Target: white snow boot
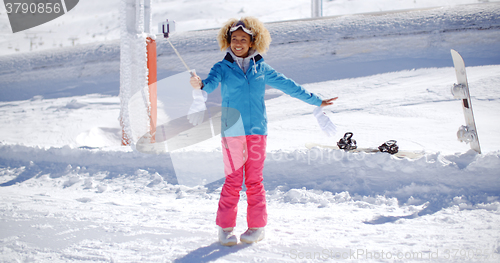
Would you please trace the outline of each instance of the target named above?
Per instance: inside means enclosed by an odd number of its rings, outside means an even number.
[[[242,242],[250,244],[263,240],[265,236],[265,232],[264,228],[250,228],[240,236],[241,243]]]
[[[219,237],[219,243],[220,241],[221,245],[228,246],[233,246],[237,244],[238,242],[237,238],[236,237],[233,233],[233,228],[225,228],[223,229],[219,227],[219,231],[218,235]]]

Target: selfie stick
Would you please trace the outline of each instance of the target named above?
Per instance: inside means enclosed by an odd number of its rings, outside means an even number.
[[[159,23],[159,27],[158,27],[160,35],[161,34],[163,34],[163,36],[168,42],[175,52],[185,67],[191,74],[193,77],[195,73],[189,68],[189,67],[183,59],[180,54],[174,46],[169,39],[169,34],[174,31],[175,31],[175,21],[168,21],[168,19],[164,22]]]

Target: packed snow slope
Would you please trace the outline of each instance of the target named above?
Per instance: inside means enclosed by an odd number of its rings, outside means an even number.
[[[497,262],[500,258],[500,122],[500,58],[500,5],[495,3],[380,14],[370,14],[268,24],[274,41],[265,59],[274,67],[305,84],[305,88],[326,97],[339,96],[339,100],[326,111],[340,131],[335,138],[326,137],[319,129],[311,111],[315,108],[269,88],[266,101],[269,121],[268,150],[264,173],[269,216],[266,239],[256,244],[223,247],[217,243],[215,215],[223,179],[192,187],[179,184],[175,167],[192,167],[201,171],[194,175],[203,178],[222,172],[220,138],[216,137],[179,151],[174,159],[170,154],[146,155],[120,145],[118,82],[119,58],[118,42],[83,45],[71,48],[4,56],[0,57],[0,262],[388,262]],[[456,131],[464,122],[460,101],[454,99],[449,90],[456,81],[449,48],[460,51],[465,60],[482,154],[470,151],[469,146],[456,140]],[[188,63],[200,73],[207,73],[211,65],[222,58],[214,40],[216,30],[176,33],[171,39]],[[334,145],[346,131],[352,131],[360,147],[375,147],[390,139],[397,139],[400,149],[422,152],[424,156],[416,160],[396,158],[386,153],[355,154],[316,148],[308,151],[303,145],[310,142]],[[159,42],[160,75],[166,77],[183,70],[182,65],[167,45]],[[238,234],[246,229],[246,196],[242,191],[236,230]],[[217,103],[220,97],[211,93],[210,103]]]

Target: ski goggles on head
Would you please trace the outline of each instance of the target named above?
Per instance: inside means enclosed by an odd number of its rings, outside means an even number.
[[[253,37],[253,32],[245,26],[244,22],[240,20],[232,25],[229,32],[232,33],[237,30],[240,29],[241,29],[246,33]]]

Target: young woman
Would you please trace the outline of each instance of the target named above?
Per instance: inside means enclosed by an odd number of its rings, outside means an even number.
[[[235,109],[231,112],[237,112],[243,123],[243,132],[227,132],[222,134],[222,145],[224,160],[224,168],[226,177],[221,194],[217,214],[216,223],[219,227],[219,240],[222,245],[231,246],[238,242],[233,230],[236,224],[237,206],[242,188],[243,178],[245,182],[248,206],[247,211],[248,230],[240,236],[241,242],[252,243],[262,240],[265,235],[264,228],[267,223],[267,215],[265,193],[263,183],[263,169],[266,156],[267,124],[267,118],[264,99],[266,85],[279,89],[289,95],[312,105],[324,107],[332,104],[337,98],[324,100],[306,90],[292,80],[277,72],[265,62],[260,53],[265,53],[269,47],[271,40],[269,32],[258,19],[251,17],[245,17],[240,20],[232,19],[225,23],[219,32],[217,37],[221,50],[227,52],[224,59],[213,66],[207,78],[203,80],[195,75],[189,80],[194,89],[201,89],[208,93],[214,91],[221,82],[222,109]],[[222,119],[222,126],[232,117],[223,112]],[[223,131],[228,128],[222,127]]]

